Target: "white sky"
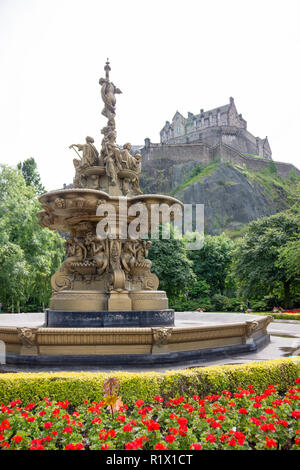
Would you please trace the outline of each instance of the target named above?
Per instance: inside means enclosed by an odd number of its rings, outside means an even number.
[[[72,182],[74,171],[72,161],[75,155],[68,147],[71,143],[83,143],[86,135],[93,135],[99,148],[102,136],[100,132],[106,121],[102,114],[99,79],[104,73],[103,67],[107,56],[111,62],[111,79],[124,93],[117,96],[117,143],[143,144],[145,137],[150,137],[153,142],[159,142],[159,132],[166,120],[171,120],[177,109],[184,115],[189,111],[198,114],[201,108],[211,109],[229,102],[229,97],[233,95],[238,111],[247,120],[249,132],[261,137],[268,136],[275,160],[294,163],[299,169],[300,92],[300,0],[294,0],[146,0],[0,0],[0,131],[1,163],[15,165],[21,160],[31,157],[36,159],[43,183],[48,190],[61,188],[63,184]]]

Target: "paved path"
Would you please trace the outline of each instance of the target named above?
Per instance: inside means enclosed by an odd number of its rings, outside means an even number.
[[[31,371],[47,370],[52,371],[64,370],[109,371],[124,370],[136,372],[155,370],[162,372],[166,370],[188,368],[199,366],[234,364],[247,363],[255,361],[262,361],[284,357],[291,357],[300,356],[300,322],[281,322],[280,320],[271,323],[268,327],[268,331],[271,336],[270,344],[262,349],[252,353],[231,355],[225,353],[223,356],[202,360],[192,361],[184,365],[174,364],[159,366],[159,365],[140,368],[138,365],[125,367],[102,366],[92,367],[94,366],[80,367],[72,366],[63,368],[50,367],[31,369]],[[184,327],[185,326],[214,324],[221,320],[227,323],[245,320],[245,314],[231,314],[207,313],[203,314],[192,312],[178,312],[176,315],[176,326]],[[31,313],[29,314],[18,314],[0,315],[0,326],[21,326],[36,327],[43,326],[44,320],[44,313]],[[3,366],[7,370],[22,370],[27,371],[30,369],[12,366]],[[255,316],[247,315],[247,320],[251,320]]]

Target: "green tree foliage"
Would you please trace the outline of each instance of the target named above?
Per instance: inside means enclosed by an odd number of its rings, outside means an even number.
[[[0,301],[3,305],[3,310],[9,310],[19,308],[24,311],[40,309],[47,304],[51,293],[50,286],[50,277],[58,268],[62,260],[64,253],[63,245],[64,241],[58,233],[40,227],[37,222],[36,214],[41,208],[37,196],[37,189],[31,185],[27,185],[23,174],[18,170],[2,165],[0,169]]]
[[[152,240],[152,246],[149,251],[149,258],[152,262],[152,267],[151,271],[157,275],[160,281],[160,285],[159,288],[166,291],[171,303],[175,299],[181,297],[193,284],[195,280],[195,276],[192,270],[192,261],[188,259],[184,240],[176,239],[172,234],[170,239]]]
[[[277,267],[285,272],[286,279],[292,283],[299,286],[300,282],[300,232],[298,232],[295,237],[295,238],[289,241],[283,246],[279,250],[278,255],[278,259],[276,263],[276,267]]]
[[[248,297],[261,298],[268,294],[272,294],[275,289],[282,289],[283,293],[283,299],[286,306],[291,306],[291,289],[296,281],[297,272],[299,273],[299,264],[293,275],[287,263],[287,253],[291,253],[291,244],[295,238],[299,236],[299,218],[287,212],[283,212],[269,217],[265,217],[249,224],[248,230],[245,236],[240,242],[235,252],[234,272],[239,284],[242,293]]]
[[[226,283],[226,279],[231,262],[232,253],[234,246],[234,242],[228,238],[225,234],[218,236],[213,236],[207,235],[205,238],[203,247],[199,250],[192,250],[188,251],[188,256],[193,262],[193,270],[196,275],[198,280],[205,281],[210,287],[211,292],[215,294],[224,294]]]
[[[45,189],[42,184],[40,178],[40,176],[37,170],[37,165],[34,159],[35,158],[30,158],[18,163],[17,167],[22,173],[24,177],[26,184],[29,185],[33,186],[38,194],[41,194],[45,192]]]

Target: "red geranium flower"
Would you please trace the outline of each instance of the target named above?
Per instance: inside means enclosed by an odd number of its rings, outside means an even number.
[[[266,444],[268,448],[277,447],[277,442],[274,440],[270,439],[266,436],[265,435],[266,443]]]
[[[135,404],[136,406],[140,408],[142,405],[143,407],[144,401],[140,399],[136,401]]]
[[[176,440],[175,436],[171,434],[167,435],[166,434],[165,440],[169,443],[171,444],[174,440]]]
[[[155,450],[168,450],[168,446],[167,448],[163,443],[157,443],[155,446]]]
[[[208,434],[206,437],[206,441],[213,443],[214,442],[217,440],[216,436],[212,435],[213,434]]]
[[[200,450],[202,449],[201,444],[197,443],[193,443],[190,445],[190,449],[193,450]]]
[[[127,424],[123,427],[123,431],[128,432],[132,431],[133,427],[129,424]]]

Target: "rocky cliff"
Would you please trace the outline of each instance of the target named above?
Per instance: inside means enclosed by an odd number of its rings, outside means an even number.
[[[143,168],[142,189],[146,192],[171,194],[185,203],[199,203],[204,204],[205,222],[205,231],[210,234],[219,234],[224,231],[233,237],[241,234],[246,223],[261,217],[267,216],[289,208],[296,184],[300,179],[297,175],[291,173],[290,178],[279,177],[272,161],[269,167],[261,171],[255,171],[230,163],[221,163],[217,161],[205,166],[196,161],[174,164],[161,160],[159,165],[151,166],[146,164]]]

